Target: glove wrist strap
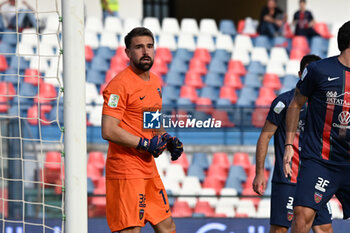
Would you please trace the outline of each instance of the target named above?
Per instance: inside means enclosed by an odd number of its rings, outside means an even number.
[[[149,139],[143,138],[141,137],[137,146],[136,149],[146,150],[147,151],[149,147]]]

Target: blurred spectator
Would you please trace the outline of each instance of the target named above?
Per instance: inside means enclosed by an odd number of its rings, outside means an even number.
[[[108,16],[113,16],[118,17],[119,15],[119,5],[118,0],[100,0],[102,1],[103,17],[106,18]]]
[[[34,11],[34,9],[28,4],[26,0],[21,1],[25,7],[26,5],[26,9],[19,9],[18,12],[18,20],[17,25],[18,23],[18,28],[21,29],[29,27],[36,27],[36,19],[33,13],[29,13],[28,11]],[[1,11],[3,12],[3,16],[5,20],[7,27],[11,29],[16,29],[16,1],[14,0],[9,0],[0,4]]]
[[[260,21],[258,28],[258,33],[262,35],[266,35],[270,37],[273,37],[278,35],[282,35],[283,25],[283,24],[286,20],[286,16],[282,10],[278,7],[275,0],[268,0],[266,6],[264,6],[261,12]]]
[[[293,25],[295,25],[295,35],[300,35],[305,36],[309,38],[318,34],[313,28],[315,22],[312,14],[310,11],[306,10],[306,0],[300,0],[299,3],[299,10],[294,14],[293,21]]]

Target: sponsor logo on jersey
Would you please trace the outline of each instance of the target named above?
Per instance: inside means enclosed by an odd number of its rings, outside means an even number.
[[[109,106],[113,108],[116,108],[118,106],[119,96],[115,94],[111,94],[109,98],[108,105]]]
[[[328,81],[333,81],[339,79],[341,77],[328,77]]]
[[[341,124],[333,123],[332,126],[334,127],[348,129],[350,129],[350,126],[348,125],[350,121],[350,113],[347,111],[343,111],[338,115],[338,119],[340,123]]]
[[[335,91],[327,91],[326,94],[326,103],[330,105],[343,106],[345,106],[350,107],[350,102],[346,100],[349,98],[344,96],[346,95],[350,95],[350,92],[347,92],[339,94]]]

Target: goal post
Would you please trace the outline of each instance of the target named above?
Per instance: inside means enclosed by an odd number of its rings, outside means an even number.
[[[63,37],[63,69],[64,91],[64,127],[65,167],[65,179],[66,193],[65,204],[66,220],[65,229],[67,233],[87,233],[87,158],[86,153],[87,149],[86,142],[86,121],[85,98],[85,57],[84,34],[84,0],[63,0],[62,5]]]

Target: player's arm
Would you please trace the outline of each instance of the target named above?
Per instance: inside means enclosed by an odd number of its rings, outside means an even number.
[[[285,176],[287,177],[292,175],[292,172],[290,164],[292,157],[294,153],[292,144],[293,145],[295,134],[296,133],[299,121],[300,110],[306,102],[307,101],[307,97],[301,94],[299,89],[297,87],[295,90],[294,96],[288,108],[286,116],[286,132],[285,151],[283,161],[283,167]]]
[[[134,135],[125,130],[119,126],[120,122],[120,120],[116,118],[106,115],[102,115],[102,123],[101,127],[102,131],[102,135],[103,139],[125,146],[130,147],[136,148],[139,142],[140,138],[140,137]]]
[[[265,123],[258,140],[256,150],[256,173],[255,177],[253,181],[253,190],[258,194],[262,196],[266,188],[266,184],[267,182],[264,173],[264,166],[267,153],[268,149],[269,142],[276,131],[277,130],[277,126],[268,120],[266,120]]]

